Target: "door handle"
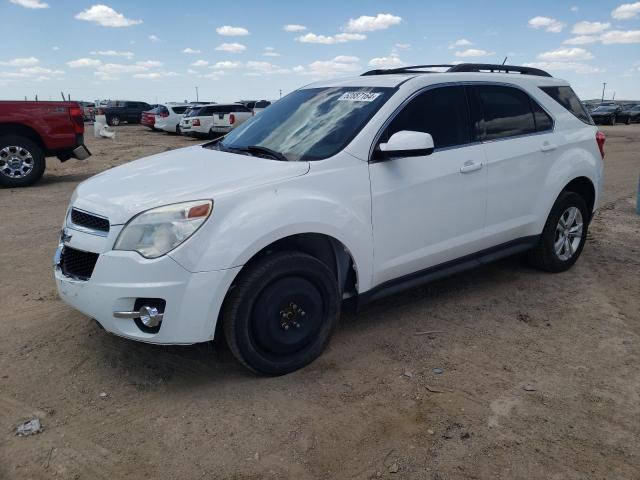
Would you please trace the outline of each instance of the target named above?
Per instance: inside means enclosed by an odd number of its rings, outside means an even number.
[[[555,150],[557,147],[557,145],[546,142],[541,146],[540,150],[543,152],[547,152]]]
[[[461,174],[462,173],[468,173],[479,170],[483,167],[483,163],[482,162],[476,163],[472,161],[466,161],[460,169]]]

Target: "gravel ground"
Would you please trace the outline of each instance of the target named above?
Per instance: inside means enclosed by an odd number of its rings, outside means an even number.
[[[635,214],[635,190],[640,170],[640,125],[603,127],[608,134],[605,195],[580,260],[570,272],[552,275],[531,269],[517,257],[376,302],[357,315],[346,315],[327,352],[306,369],[280,378],[258,378],[241,369],[223,344],[182,347],[150,346],[110,336],[57,298],[50,262],[70,194],[78,182],[95,173],[142,156],[195,143],[189,139],[146,131],[140,126],[119,126],[115,141],[86,138],[93,155],[86,163],[50,161],[43,181],[33,188],[0,191],[1,290],[0,353],[0,479],[72,478],[77,479],[151,478],[268,479],[398,478],[407,479],[639,479],[640,463],[640,217]],[[45,430],[31,437],[15,437],[16,424],[37,416]]]

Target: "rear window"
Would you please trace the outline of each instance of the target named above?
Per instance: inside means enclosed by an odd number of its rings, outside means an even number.
[[[212,112],[214,114],[223,114],[237,112],[251,112],[248,108],[242,105],[223,105],[225,106],[220,106],[210,107],[213,109]]]
[[[182,114],[186,112],[187,108],[190,108],[186,106],[174,106],[176,107],[171,107],[174,113],[178,114]]]
[[[198,107],[199,108],[194,108],[192,107],[187,110],[185,114],[185,117],[193,117],[197,116],[202,115],[202,113],[203,109]]]
[[[267,108],[270,104],[271,106],[271,102],[265,101],[259,101],[258,103],[257,101],[254,107],[255,108]]]
[[[571,87],[565,86],[554,86],[550,87],[539,87],[546,93],[557,102],[579,119],[585,123],[593,125],[593,121],[576,94]]]

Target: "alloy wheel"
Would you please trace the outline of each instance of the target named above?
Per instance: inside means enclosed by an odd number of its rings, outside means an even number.
[[[567,209],[560,217],[555,231],[554,246],[556,254],[561,261],[566,261],[573,257],[580,245],[582,239],[584,223],[581,212],[577,207],[573,206]]]
[[[34,169],[34,159],[31,153],[22,146],[11,146],[6,146],[0,150],[0,173],[12,179],[24,178]]]

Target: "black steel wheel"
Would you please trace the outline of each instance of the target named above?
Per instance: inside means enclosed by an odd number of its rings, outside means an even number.
[[[328,266],[314,257],[298,252],[277,252],[250,265],[241,274],[225,303],[223,311],[223,326],[226,339],[235,357],[248,368],[258,373],[270,375],[281,375],[300,369],[318,357],[326,346],[340,315],[339,290],[335,276]]]

